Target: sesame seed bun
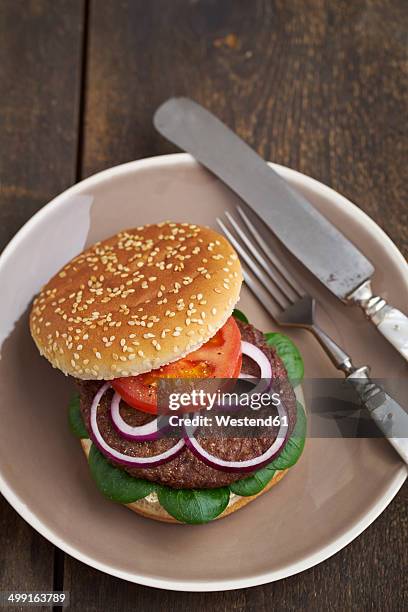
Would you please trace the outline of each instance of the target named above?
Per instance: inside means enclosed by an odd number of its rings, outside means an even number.
[[[141,374],[181,358],[197,349],[208,340],[223,326],[238,300],[242,281],[242,273],[237,255],[227,240],[212,229],[187,223],[165,222],[126,230],[92,246],[69,262],[47,283],[34,301],[30,316],[30,328],[32,336],[41,354],[47,358],[53,366],[76,378],[105,380]]]
[[[151,495],[129,504],[125,504],[128,508],[144,517],[162,522],[179,524],[180,525],[184,524],[172,517],[159,502],[156,495]],[[288,471],[287,469],[281,471],[277,470],[272,478],[262,491],[255,495],[251,496],[242,496],[231,494],[229,503],[226,509],[218,516],[214,520],[223,518],[242,508],[271,489],[274,485],[278,483]],[[80,439],[83,453],[88,457],[92,443],[89,439]]]

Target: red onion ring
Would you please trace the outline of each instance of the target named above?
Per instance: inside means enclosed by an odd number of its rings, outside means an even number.
[[[213,455],[203,448],[194,436],[194,432],[190,431],[190,427],[184,426],[185,435],[184,438],[187,448],[193,453],[202,461],[211,467],[226,472],[252,472],[257,470],[271,462],[279,453],[285,445],[289,430],[289,426],[282,423],[283,417],[287,415],[286,411],[280,403],[277,407],[278,414],[280,418],[280,424],[277,436],[271,445],[262,455],[248,460],[240,461],[227,461]]]
[[[240,374],[238,378],[242,379],[247,378],[259,378],[260,382],[254,387],[249,394],[250,395],[267,392],[272,384],[272,367],[268,358],[262,350],[255,345],[246,341],[241,341],[241,346],[242,354],[246,355],[256,363],[260,370],[259,376],[255,377]]]
[[[141,426],[132,426],[125,422],[120,413],[120,406],[121,396],[116,392],[115,392],[112,399],[111,406],[111,417],[113,425],[120,435],[125,438],[130,440],[145,441],[154,440],[160,438],[160,432],[165,429],[169,428],[168,420],[164,414]]]
[[[194,436],[194,431],[187,427],[184,427],[185,434],[184,438],[187,446],[199,459],[211,467],[220,470],[228,472],[251,472],[256,470],[271,462],[276,455],[281,451],[286,441],[288,433],[288,426],[282,423],[283,417],[287,415],[286,411],[280,403],[277,408],[281,423],[276,438],[268,449],[261,455],[253,459],[241,461],[229,461],[218,458],[207,451],[203,448]],[[270,388],[272,375],[272,367],[267,357],[263,351],[253,344],[245,341],[241,341],[242,353],[246,355],[256,362],[260,370],[260,374],[258,378],[241,372],[238,378],[245,379],[261,378],[260,383],[251,391],[249,395],[264,392]]]
[[[104,439],[99,429],[97,422],[97,410],[101,399],[110,386],[108,382],[99,389],[94,398],[91,406],[90,423],[93,441],[103,454],[116,462],[129,467],[139,467],[144,468],[157,466],[170,460],[180,453],[185,446],[185,440],[181,439],[172,447],[166,451],[157,455],[149,457],[135,457],[126,455],[112,448]]]
[[[242,472],[253,471],[270,462],[280,451],[286,440],[286,435],[282,437],[283,424],[280,425],[277,437],[267,451],[257,458],[244,461],[226,461],[218,458],[205,451],[194,437],[195,428],[185,429],[185,435],[175,445],[163,453],[150,457],[135,457],[126,455],[114,449],[104,440],[97,423],[97,412],[100,400],[111,385],[107,383],[99,389],[94,398],[91,406],[90,423],[93,441],[106,456],[120,464],[132,467],[150,467],[157,466],[170,460],[180,453],[186,445],[193,452],[205,463],[219,470],[234,472]],[[120,395],[115,392],[111,404],[111,415],[113,424],[123,436],[130,439],[151,440],[156,438],[159,430],[157,418],[143,426],[137,427],[129,426],[122,418],[119,411]],[[271,365],[266,355],[257,346],[245,341],[241,341],[242,353],[254,360],[260,368],[260,383],[251,391],[250,395],[263,392],[270,388],[272,373]],[[278,412],[281,419],[286,413],[281,406],[277,406]],[[240,374],[238,378],[255,378],[249,375]]]

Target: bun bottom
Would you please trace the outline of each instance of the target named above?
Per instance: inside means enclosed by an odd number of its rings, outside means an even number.
[[[133,511],[142,516],[151,519],[163,522],[177,524],[181,525],[185,524],[172,517],[161,505],[156,496],[149,498],[144,498],[129,504],[123,504]],[[288,470],[288,469],[280,471],[276,471],[270,482],[258,494],[251,496],[239,496],[234,494],[224,512],[217,516],[215,520],[223,518],[231,514],[247,505],[263,494],[268,491],[281,480]],[[80,439],[82,449],[88,459],[92,441],[88,439]]]

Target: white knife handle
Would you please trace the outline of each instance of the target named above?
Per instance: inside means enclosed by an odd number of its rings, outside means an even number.
[[[346,378],[355,388],[363,404],[368,410],[374,421],[403,460],[408,466],[408,413],[391,397],[379,386],[370,379],[369,375],[369,371],[367,367],[361,367],[356,370]]]
[[[408,362],[408,317],[402,312],[388,304],[382,297],[373,295],[370,281],[367,281],[348,297],[359,305],[365,313],[368,319],[372,321],[377,327],[380,332]]]

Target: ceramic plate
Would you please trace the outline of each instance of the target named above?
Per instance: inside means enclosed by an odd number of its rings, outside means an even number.
[[[46,538],[74,557],[98,569],[130,581],[166,589],[206,591],[242,588],[277,580],[309,568],[337,552],[371,524],[397,493],[407,474],[393,450],[383,439],[308,439],[302,459],[277,486],[249,506],[220,521],[201,526],[168,525],[150,521],[104,499],[93,484],[79,444],[68,431],[66,405],[73,384],[40,357],[30,338],[26,317],[33,296],[61,265],[88,245],[125,228],[170,218],[215,226],[215,216],[234,206],[238,199],[218,180],[186,155],[178,154],[133,162],[100,173],[67,190],[36,214],[13,239],[0,258],[0,284],[2,291],[0,326],[1,359],[0,364],[0,489],[18,513]],[[408,303],[407,266],[394,244],[370,218],[343,197],[314,180],[285,167],[274,168],[363,249],[376,266],[374,289],[400,309]],[[371,363],[375,376],[405,376],[406,364],[355,308],[348,308],[315,286],[321,297],[320,323],[353,355],[357,364]],[[304,331],[291,334],[304,355],[307,377],[334,376],[334,370],[313,338]],[[247,314],[251,322],[264,331],[276,329],[273,322],[244,287],[239,307]]]

